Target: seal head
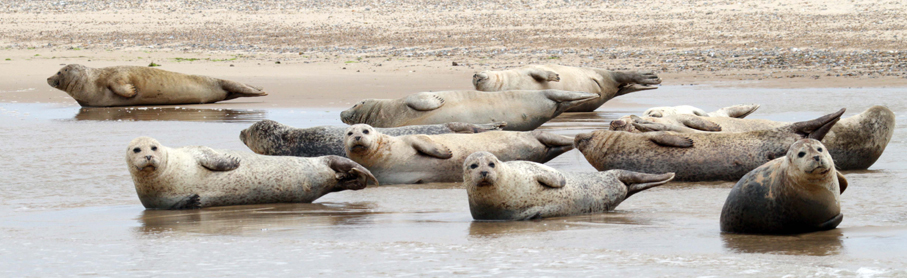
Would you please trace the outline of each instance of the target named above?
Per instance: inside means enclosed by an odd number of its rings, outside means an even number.
[[[464,168],[463,180],[467,182],[467,184],[474,184],[478,187],[494,186],[498,176],[494,168],[501,164],[497,157],[488,152],[480,151],[482,152],[476,152],[467,157],[464,163],[463,170]]]
[[[84,79],[84,77],[87,72],[88,68],[82,65],[76,64],[69,64],[60,69],[57,73],[47,78],[47,83],[52,87],[66,92],[71,94],[71,92],[79,90],[76,86],[80,86],[82,85],[79,81]]]
[[[346,131],[346,134],[344,138],[344,148],[351,153],[356,153],[358,154],[367,153],[376,148],[379,138],[379,134],[372,126],[365,124],[358,124],[350,126]]]
[[[130,172],[137,176],[143,177],[147,177],[159,174],[162,167],[166,165],[167,155],[166,148],[162,146],[157,140],[149,137],[140,137],[131,141],[127,150],[127,154],[126,158]]]

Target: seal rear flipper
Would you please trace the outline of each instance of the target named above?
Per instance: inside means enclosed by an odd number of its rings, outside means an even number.
[[[458,122],[451,122],[444,125],[455,133],[479,133],[487,131],[496,130],[500,130],[506,126],[506,122],[497,122],[486,124],[474,124]]]
[[[644,190],[664,184],[670,181],[675,177],[675,173],[656,174],[652,174],[623,170],[612,170],[617,172],[617,178],[628,187],[628,191],[625,198]]]
[[[445,101],[444,99],[436,94],[429,92],[423,92],[421,93],[414,94],[405,98],[405,104],[411,108],[420,111],[428,111],[436,109],[444,105]]]
[[[842,195],[846,189],[848,185],[848,182],[841,172],[836,172],[838,181],[839,183],[840,192]]]
[[[200,197],[197,193],[184,198],[170,206],[168,209],[172,210],[193,209],[201,209]]]
[[[809,138],[821,141],[827,133],[841,117],[845,110],[843,107],[841,110],[818,118],[813,120],[793,123],[789,127],[792,131],[800,135],[804,138]]]
[[[629,85],[624,85],[619,88],[615,96],[619,96],[639,91],[640,91],[656,89],[659,87],[636,84],[627,84]]]
[[[335,171],[335,177],[338,181],[339,187],[336,191],[348,189],[353,190],[357,190],[365,188],[370,180],[374,181],[374,185],[379,185],[378,180],[366,168],[355,162],[349,159],[333,155],[325,156],[328,166]]]
[[[196,159],[201,166],[212,171],[230,171],[240,167],[240,159],[227,154],[219,153],[216,151],[207,147],[198,147],[198,152],[196,155]]]
[[[742,105],[735,105],[722,108],[716,111],[717,112],[708,113],[708,116],[715,116],[737,118],[744,118],[749,115],[756,111],[761,106],[757,104],[752,104],[746,105],[740,104]]]
[[[443,145],[432,140],[429,136],[425,135],[416,135],[409,138],[409,142],[416,151],[425,155],[441,159],[448,159],[452,157],[452,153],[449,148]]]
[[[632,84],[651,85],[660,84],[662,80],[652,71],[643,72],[633,71],[610,71],[598,69],[596,71],[603,76],[610,76],[613,80],[622,85],[627,84]]]
[[[594,93],[585,92],[577,91],[569,91],[549,89],[547,90],[543,90],[543,94],[549,99],[556,102],[561,103],[583,101],[599,97],[599,95]]]
[[[258,87],[233,81],[228,80],[218,79],[218,82],[224,91],[228,92],[226,99],[232,99],[240,97],[253,97],[264,96],[269,95]]]
[[[838,214],[838,215],[829,220],[825,222],[820,224],[816,227],[818,232],[819,231],[830,230],[835,228],[842,222],[843,218],[843,214]]]
[[[532,69],[529,73],[530,77],[534,79],[539,82],[559,82],[560,80],[559,74],[553,71],[537,69]]]
[[[574,139],[570,137],[546,132],[538,130],[535,130],[530,132],[539,142],[548,147],[555,147],[572,146]]]
[[[682,136],[674,134],[666,133],[657,133],[659,134],[654,134],[649,137],[649,140],[658,145],[668,147],[673,147],[686,148],[693,147],[694,143],[692,139]]]

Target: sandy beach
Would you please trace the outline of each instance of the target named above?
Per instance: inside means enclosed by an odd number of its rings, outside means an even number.
[[[907,179],[907,117],[907,23],[907,5],[897,1],[656,1],[362,1],[11,1],[0,2],[0,146],[0,258],[0,276],[583,276],[897,277],[907,275],[907,210],[903,180]],[[416,92],[471,89],[474,72],[511,68],[530,64],[557,64],[621,70],[653,71],[664,80],[660,88],[617,97],[592,113],[566,113],[540,127],[549,132],[570,135],[607,127],[611,120],[656,106],[689,104],[709,110],[743,102],[763,105],[752,117],[782,121],[804,121],[847,107],[846,118],[875,105],[885,105],[897,114],[896,133],[879,161],[867,170],[844,172],[851,185],[840,201],[845,218],[837,230],[793,236],[745,236],[720,233],[717,214],[734,182],[672,183],[634,195],[610,213],[520,222],[474,222],[469,213],[465,191],[460,184],[395,185],[332,193],[311,204],[281,204],[225,207],[186,211],[155,211],[142,208],[123,159],[128,141],[139,136],[151,136],[172,147],[195,145],[249,151],[238,138],[239,131],[264,118],[295,126],[342,125],[338,113],[364,98],[399,98]],[[228,79],[263,87],[269,96],[237,99],[212,104],[113,108],[82,108],[64,92],[50,87],[45,79],[72,62],[92,67],[159,64],[161,69]],[[575,149],[546,164],[562,171],[594,171]]]

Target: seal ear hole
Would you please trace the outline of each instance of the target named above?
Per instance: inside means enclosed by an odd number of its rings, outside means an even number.
[[[157,147],[156,146],[152,146],[151,149],[152,151],[156,151],[157,149]]]
[[[496,165],[492,162],[487,165],[491,168],[494,168],[495,166]]]
[[[363,130],[363,134],[369,134],[369,130],[365,129]]]
[[[141,152],[141,149],[137,147],[133,149],[134,154],[135,153],[137,153]]]
[[[804,152],[799,152],[798,155],[798,157],[802,157],[801,158],[805,156],[807,154]]]
[[[478,166],[478,164],[473,164],[471,165],[470,166],[471,169],[476,169]]]

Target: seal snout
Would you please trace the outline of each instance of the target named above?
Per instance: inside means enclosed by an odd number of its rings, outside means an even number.
[[[593,137],[593,133],[579,133],[581,134],[577,134],[574,140],[574,144],[577,149],[582,149],[586,147],[591,141]]]

